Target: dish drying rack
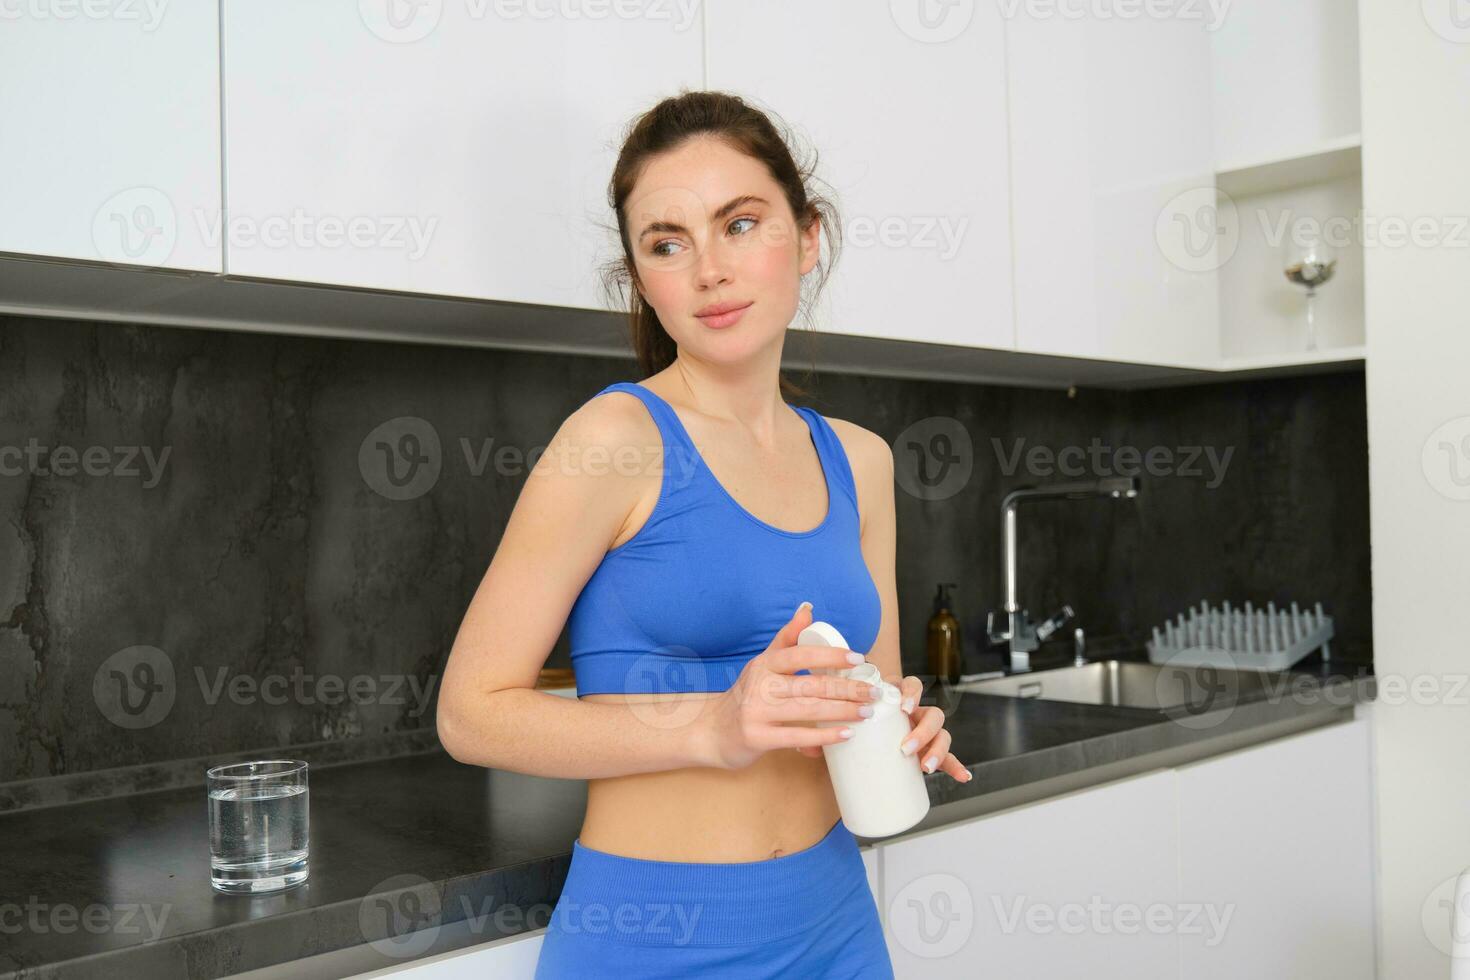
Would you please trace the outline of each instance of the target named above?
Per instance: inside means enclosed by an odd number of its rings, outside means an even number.
[[[1277,610],[1274,602],[1268,602],[1264,611],[1246,602],[1243,609],[1233,609],[1229,601],[1213,609],[1204,601],[1160,627],[1155,627],[1146,646],[1150,661],[1175,666],[1211,666],[1225,669],[1275,671],[1287,669],[1320,647],[1325,661],[1330,658],[1329,640],[1334,636],[1333,618],[1324,614],[1320,601],[1310,610],[1301,610],[1294,601],[1288,609]]]

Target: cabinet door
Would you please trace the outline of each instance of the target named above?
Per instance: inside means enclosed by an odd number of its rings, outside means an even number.
[[[220,243],[214,234],[220,214],[218,24],[215,4],[13,3],[0,10],[0,251],[141,266],[220,272]]]
[[[812,318],[822,332],[1005,349],[1013,347],[1004,38],[999,12],[992,3],[935,5],[936,19],[921,19],[926,4],[853,3],[842,0],[707,0],[709,87],[737,92],[776,114],[796,131],[800,150],[816,154],[817,191],[833,199],[841,215],[842,251]]]
[[[1136,17],[1105,17],[1066,5],[1002,4],[1016,11],[1007,21],[1011,117],[1017,344],[1024,351],[1154,364],[1213,367],[1219,359],[1217,264],[1224,250],[1217,247],[1210,111],[1211,95],[1207,5],[1169,0],[1133,6]],[[1169,18],[1149,13],[1169,9]]]
[[[357,974],[349,980],[481,980],[488,977],[497,980],[532,980],[545,936],[544,927],[531,935],[500,940],[427,958],[417,962]]]
[[[1232,915],[1220,941],[1211,943],[1207,934],[1183,936],[1184,975],[1192,980],[1330,977],[1339,980],[1371,980],[1374,974],[1373,852],[1368,719],[1359,719],[1250,748],[1178,769],[1182,896],[1221,907]]]
[[[1333,142],[1356,138],[1360,131],[1358,16],[1355,0],[1290,0],[1286,2],[1257,2],[1232,3],[1211,37],[1215,160],[1222,167],[1297,155]],[[1291,112],[1281,112],[1283,100],[1290,98]]]
[[[652,1],[604,5],[352,3],[321,0],[229,0],[224,5],[226,190],[234,238],[227,249],[227,272],[240,275],[586,308],[604,308],[597,265],[619,254],[605,195],[621,129],[637,114],[684,85],[697,88],[702,73],[698,11]]]
[[[1135,777],[882,845],[880,854],[888,944],[898,977],[939,978],[1085,977],[1154,980],[1179,977],[1178,843],[1173,769]]]

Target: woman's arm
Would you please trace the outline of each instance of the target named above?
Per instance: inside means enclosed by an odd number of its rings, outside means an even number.
[[[659,480],[661,439],[654,422],[632,395],[612,393],[588,401],[565,420],[526,480],[489,567],[463,619],[445,669],[437,710],[438,735],[446,751],[460,762],[543,776],[585,779],[715,764],[706,726],[696,718],[679,725],[658,724],[665,714],[645,706],[579,701],[533,689],[540,671],[563,628],[576,598],[627,519],[648,482]]]
[[[848,429],[853,449],[849,457],[859,498],[861,551],[880,599],[881,611],[880,629],[867,656],[868,661],[877,665],[884,680],[899,687],[903,678],[900,651],[900,633],[896,587],[896,521],[894,491],[894,464],[891,447],[878,435],[855,425]]]
[[[858,491],[861,526],[861,550],[878,593],[882,610],[880,630],[866,659],[878,666],[883,679],[897,686],[913,727],[907,742],[907,754],[916,754],[926,771],[945,771],[958,781],[967,783],[974,775],[950,752],[951,736],[944,728],[944,711],[939,706],[918,704],[923,692],[923,680],[917,676],[902,674],[896,586],[896,509],[894,491],[894,462],[891,448],[882,437],[851,423],[838,420]]]
[[[482,699],[478,716],[445,725],[441,698],[439,736],[450,756],[463,763],[554,778],[590,779],[715,764],[707,748],[706,725],[694,720],[676,727],[662,728],[644,721],[654,713],[639,714],[637,705],[579,701],[533,689],[514,687],[487,693]]]

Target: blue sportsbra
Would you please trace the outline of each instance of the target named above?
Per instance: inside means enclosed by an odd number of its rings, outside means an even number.
[[[660,431],[663,445],[663,470],[660,494],[651,515],[631,539],[608,551],[583,588],[569,614],[567,626],[577,695],[728,691],[748,661],[765,650],[802,601],[812,601],[811,620],[831,622],[854,649],[867,654],[876,638],[881,620],[881,603],[860,549],[860,521],[855,484],[844,448],[824,417],[810,408],[791,406],[806,420],[825,476],[828,512],[818,527],[794,533],[759,521],[734,500],[708,469],[671,405],[648,388],[632,382],[615,382],[596,394],[622,390],[642,399]]]

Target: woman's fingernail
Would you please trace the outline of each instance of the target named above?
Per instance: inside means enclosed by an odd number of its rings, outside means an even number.
[[[902,754],[911,755],[917,750],[917,744],[916,740],[911,739],[904,742],[901,747]]]
[[[803,608],[811,608],[813,604],[809,601],[804,601],[796,608],[796,613],[800,613]]]
[[[936,756],[931,756],[925,760],[924,766],[926,771],[932,773],[938,765],[938,760]]]
[[[855,665],[863,663],[865,658],[861,653],[854,651],[850,651],[847,655],[847,659],[849,663]]]
[[[870,705],[859,705],[858,712],[862,718],[867,718],[874,716],[874,708]]]
[[[844,727],[839,730],[839,736],[844,739],[849,739],[852,735],[852,728]]]
[[[913,706],[913,698],[906,698],[902,703],[902,710],[906,713],[911,713]]]
[[[965,771],[965,783],[973,779],[973,772],[967,769]]]

